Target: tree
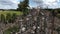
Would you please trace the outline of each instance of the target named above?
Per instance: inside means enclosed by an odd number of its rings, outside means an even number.
[[[26,7],[29,7],[29,0],[24,0],[24,1],[19,3],[18,6],[17,10],[22,11],[25,16],[28,12],[28,8]]]

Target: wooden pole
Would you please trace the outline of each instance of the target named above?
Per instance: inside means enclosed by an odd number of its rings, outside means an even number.
[[[54,32],[54,23],[55,15],[53,10],[52,12],[52,23],[51,21],[52,25],[51,29],[52,28],[51,30],[51,34],[54,34],[53,30]]]

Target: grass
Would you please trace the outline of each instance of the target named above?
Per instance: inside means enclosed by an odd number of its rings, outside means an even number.
[[[11,14],[16,13],[16,15],[22,15],[23,13],[19,11],[0,11],[0,16],[2,13],[5,17],[7,13],[11,13],[9,14],[13,15]],[[4,34],[11,34],[11,32],[16,31],[14,32],[18,32],[18,29],[20,29],[16,26],[12,27],[11,29],[11,27],[4,31]]]
[[[0,11],[0,16],[2,14],[6,16],[7,13],[11,13],[9,14],[13,15],[11,14],[16,13],[18,15],[22,15],[23,13],[19,11]]]
[[[11,27],[4,31],[4,34],[11,34],[11,32],[18,32],[19,31],[19,27],[15,26],[13,27],[11,29]]]

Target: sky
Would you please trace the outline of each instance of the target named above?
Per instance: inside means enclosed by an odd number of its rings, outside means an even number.
[[[41,6],[45,8],[48,6],[48,8],[60,8],[60,0],[29,0],[29,5],[30,7],[34,7]],[[22,0],[0,0],[0,9],[16,9],[18,7],[18,3],[21,1],[24,1]]]

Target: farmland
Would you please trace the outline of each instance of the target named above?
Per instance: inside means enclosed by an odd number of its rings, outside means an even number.
[[[13,15],[11,14],[16,13],[18,15],[22,15],[23,13],[19,11],[0,11],[0,16],[2,14],[6,16],[7,13],[11,13],[9,14]]]

